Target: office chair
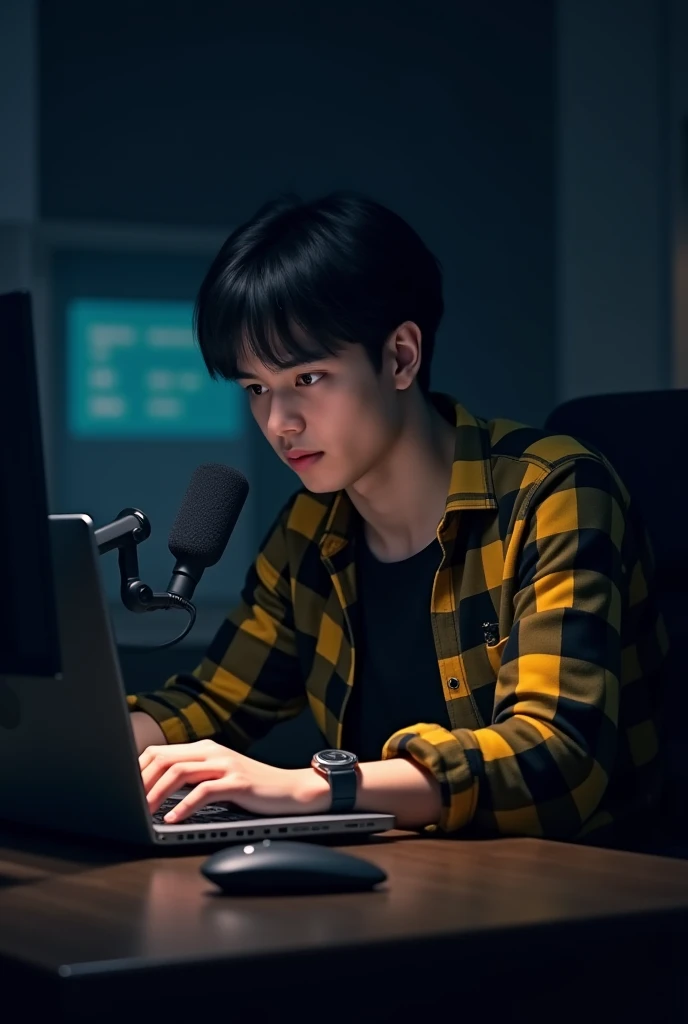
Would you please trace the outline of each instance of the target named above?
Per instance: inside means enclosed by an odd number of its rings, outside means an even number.
[[[685,639],[688,635],[688,532],[686,520],[688,505],[688,460],[685,446],[688,442],[688,390],[658,391],[597,395],[570,400],[550,412],[545,425],[548,430],[571,435],[595,447],[609,459],[627,488],[648,532],[655,557],[658,598],[669,636],[670,651],[661,727],[667,779],[662,825],[668,836],[680,840],[681,849],[677,855],[688,856],[688,658],[683,656]]]

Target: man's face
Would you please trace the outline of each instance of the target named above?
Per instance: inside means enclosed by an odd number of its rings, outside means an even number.
[[[385,358],[381,374],[376,374],[364,348],[358,344],[346,344],[338,354],[290,369],[275,371],[267,368],[254,357],[244,357],[240,363],[241,377],[238,382],[247,392],[253,415],[264,435],[282,460],[294,470],[305,487],[315,493],[327,493],[348,487],[358,482],[385,457],[400,429],[400,410],[389,359]],[[317,454],[300,458],[289,458],[301,451]]]

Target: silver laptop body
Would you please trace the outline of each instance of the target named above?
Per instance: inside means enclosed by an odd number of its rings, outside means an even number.
[[[92,520],[83,514],[49,516],[62,661],[62,679],[0,676],[0,819],[166,849],[198,842],[223,845],[250,837],[287,837],[380,832],[395,827],[394,815],[379,813],[326,814],[282,817],[249,817],[236,821],[167,825],[154,823],[146,802],[109,613],[103,591]]]

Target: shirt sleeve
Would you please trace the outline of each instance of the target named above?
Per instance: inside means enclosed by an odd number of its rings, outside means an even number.
[[[192,673],[173,675],[160,690],[127,696],[129,710],[148,713],[158,722],[169,743],[191,742],[205,738],[215,738],[241,753],[279,722],[295,717],[306,705],[306,695],[297,655],[286,538],[286,523],[291,504],[291,500],[270,529],[253,564],[249,568],[239,602],[221,624],[200,665]]]
[[[425,722],[397,732],[385,744],[382,757],[410,756],[431,771],[441,786],[442,807],[439,829],[452,833],[473,821],[493,834],[572,838],[597,809],[605,792],[616,754],[621,652],[621,613],[627,568],[623,565],[622,550],[626,525],[623,497],[615,477],[601,460],[580,457],[553,468],[539,483],[516,522],[510,545],[518,545],[514,572],[513,625],[505,641],[496,683],[492,724],[483,728],[450,730]]]

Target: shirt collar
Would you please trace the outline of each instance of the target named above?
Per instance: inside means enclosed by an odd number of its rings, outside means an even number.
[[[449,395],[439,392],[431,392],[429,397],[436,409],[455,426],[455,439],[454,458],[449,489],[445,505],[445,515],[462,510],[481,510],[498,508],[493,485],[490,453],[491,449],[489,430],[485,421],[475,417]],[[346,492],[342,490],[336,493],[331,504],[324,531],[320,540],[320,548],[324,557],[328,557],[340,551],[350,538],[354,508]]]

